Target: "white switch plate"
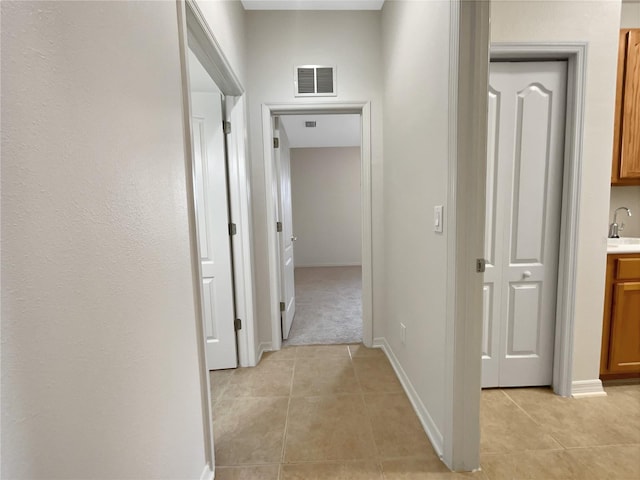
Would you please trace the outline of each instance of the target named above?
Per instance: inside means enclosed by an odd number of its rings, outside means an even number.
[[[441,233],[443,232],[443,207],[442,205],[438,205],[434,207],[434,222],[433,229],[434,227],[434,232]]]

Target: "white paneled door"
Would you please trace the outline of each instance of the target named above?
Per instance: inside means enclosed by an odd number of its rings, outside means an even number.
[[[487,263],[484,279],[484,307],[482,387],[551,385],[552,381],[562,190],[567,72],[566,61],[542,62],[492,62],[490,68],[485,256]]]
[[[278,189],[278,211],[281,224],[281,230],[279,234],[281,283],[280,287],[282,334],[283,339],[287,339],[290,331],[295,313],[294,245],[295,237],[293,233],[291,183],[290,152],[286,133],[281,125],[280,129],[276,128],[274,137],[279,138],[279,144],[275,151],[276,166],[279,180]],[[276,125],[281,122],[275,121]]]
[[[191,100],[196,198],[198,233],[201,262],[207,368],[211,370],[237,367],[236,337],[234,322],[234,300],[229,230],[226,158],[223,124],[222,95],[217,92],[191,92]]]

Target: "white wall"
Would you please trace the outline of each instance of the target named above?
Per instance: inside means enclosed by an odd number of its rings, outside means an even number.
[[[620,24],[620,3],[616,1],[572,1],[496,1],[492,3],[492,42],[548,42],[589,41],[588,50],[584,126],[583,163],[581,181],[577,277],[573,362],[573,381],[591,380],[599,378],[603,302],[610,179],[618,36]]]
[[[293,230],[298,240],[294,243],[295,267],[361,265],[360,152],[360,147],[337,147],[335,148],[299,148],[291,149],[292,202],[293,208]]]
[[[376,317],[382,308],[383,287],[382,216],[382,69],[381,62],[380,11],[361,12],[275,11],[248,11],[247,16],[248,80],[247,84],[250,118],[250,148],[252,164],[252,181],[257,311],[261,342],[271,342],[270,312],[267,265],[266,210],[261,109],[262,103],[301,103],[371,101],[372,133],[373,282],[374,314],[373,324],[375,337],[382,327],[382,318]],[[293,67],[301,64],[328,64],[337,66],[337,96],[326,98],[294,98]]]
[[[444,234],[435,234],[432,229],[433,205],[446,205],[448,175],[449,65],[450,6],[448,1],[418,2],[385,2],[383,10],[384,82],[384,229],[386,233],[384,246],[385,266],[385,301],[383,315],[387,322],[383,333],[441,435],[445,421],[445,356],[447,244],[447,225]],[[399,322],[406,324],[406,345],[401,342]]]
[[[176,7],[174,2],[2,2],[2,468],[2,478],[200,478],[205,462],[186,201],[182,102]]]
[[[623,187],[611,187],[609,222],[612,222],[614,210],[618,207],[626,206],[632,210],[633,217],[624,219],[626,225],[624,231],[620,233],[623,236],[629,236],[640,237],[640,186],[627,186]],[[640,28],[640,1],[634,2],[623,2],[621,14],[621,28]]]
[[[623,0],[621,10],[621,28],[640,28],[640,0]]]
[[[195,0],[214,35],[216,40],[234,72],[238,77],[240,81],[246,89],[246,48],[245,21],[246,17],[244,9],[240,0]]]

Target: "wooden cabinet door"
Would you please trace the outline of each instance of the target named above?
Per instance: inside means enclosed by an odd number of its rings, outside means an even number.
[[[640,178],[640,29],[633,29],[626,33],[626,57],[624,77],[624,88],[622,109],[621,138],[620,179],[633,179]]]
[[[610,351],[609,372],[614,373],[637,372],[640,368],[640,282],[622,282],[614,286],[614,302],[611,320],[612,328],[610,343]]]

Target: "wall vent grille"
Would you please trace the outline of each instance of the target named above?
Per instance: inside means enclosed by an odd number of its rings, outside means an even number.
[[[331,66],[309,65],[305,65],[296,67],[294,76],[295,94],[296,97],[309,96],[336,96],[336,68]]]

